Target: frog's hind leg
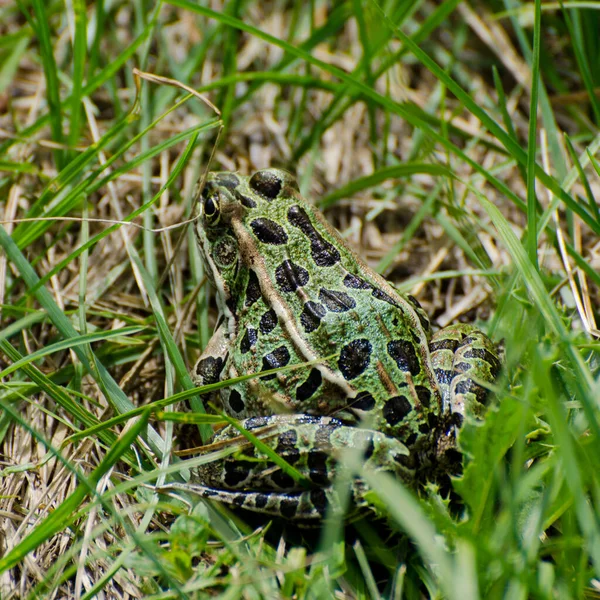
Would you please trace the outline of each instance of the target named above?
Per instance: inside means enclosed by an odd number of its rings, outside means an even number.
[[[341,514],[340,505],[337,495],[331,488],[316,488],[310,491],[294,492],[272,492],[266,493],[254,491],[237,491],[212,488],[198,484],[186,483],[172,483],[157,489],[161,492],[175,491],[179,490],[221,503],[234,508],[239,508],[272,516],[291,520],[304,522],[305,526],[318,526],[325,516],[328,506],[332,514]]]
[[[336,418],[296,414],[249,418],[240,422],[241,426],[260,440],[261,444],[256,446],[240,434],[239,430],[231,425],[220,430],[206,450],[231,451],[193,469],[191,483],[175,483],[162,486],[163,491],[178,489],[245,509],[292,519],[315,520],[322,519],[327,505],[331,504],[334,512],[339,505],[334,492],[334,479],[344,471],[349,478],[351,503],[356,507],[364,506],[366,486],[357,473],[347,471],[343,455],[352,452],[359,452],[361,469],[377,472],[388,472],[410,485],[414,482],[414,467],[408,448],[398,440],[377,431],[348,426]],[[284,460],[290,468],[280,464],[276,457]]]
[[[432,363],[442,397],[444,413],[453,413],[459,426],[466,414],[478,417],[483,415],[489,390],[478,383],[494,383],[501,367],[501,361],[497,347],[487,336],[473,326],[465,324],[457,324],[442,329],[431,338],[429,345]]]
[[[338,419],[330,417],[319,417],[300,414],[248,418],[240,422],[241,426],[257,438],[267,447],[296,471],[296,477],[291,476],[272,460],[272,456],[254,445],[240,434],[239,430],[232,426],[225,427],[216,434],[211,445],[214,448],[232,448],[233,452],[229,455],[197,467],[192,479],[210,488],[267,492],[299,492],[305,490],[307,485],[322,488],[330,486],[340,465],[338,458],[351,449],[363,453],[362,467],[374,471],[388,471],[410,483],[414,477],[409,458],[409,450],[398,440],[377,431],[346,425]],[[304,484],[299,481],[300,476],[305,479]]]

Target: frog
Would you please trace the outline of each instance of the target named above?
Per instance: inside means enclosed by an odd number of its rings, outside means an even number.
[[[496,380],[502,364],[496,345],[473,325],[458,323],[434,332],[426,312],[413,296],[401,293],[357,255],[315,206],[302,196],[294,176],[282,169],[265,168],[246,176],[232,172],[210,172],[198,198],[195,234],[207,277],[214,288],[219,315],[215,330],[191,373],[197,387],[234,380],[207,397],[210,403],[231,421],[216,433],[208,449],[232,447],[231,454],[196,468],[186,490],[227,505],[303,523],[318,523],[342,504],[334,482],[344,468],[343,453],[358,451],[365,469],[387,473],[413,489],[453,469],[456,462],[456,434],[466,417],[482,418],[486,410],[488,389]],[[370,508],[369,489],[360,476],[347,477],[354,515]],[[240,431],[260,439],[264,447],[251,443]],[[273,458],[273,451],[291,467],[286,470]]]

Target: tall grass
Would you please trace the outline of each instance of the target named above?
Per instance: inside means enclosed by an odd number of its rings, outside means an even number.
[[[600,576],[599,349],[595,319],[599,300],[600,90],[600,12],[596,3],[419,1],[264,4],[234,0],[219,6],[200,2],[68,3],[21,1],[0,7],[0,351],[0,531],[0,597],[203,597],[576,598],[597,596]],[[172,451],[206,441],[218,417],[205,414],[188,372],[214,327],[214,301],[190,229],[183,225],[193,214],[194,189],[214,154],[210,169],[250,171],[273,164],[296,172],[304,194],[315,199],[351,244],[403,291],[415,294],[440,327],[457,320],[475,322],[504,347],[505,367],[484,422],[467,421],[459,435],[465,471],[453,481],[452,503],[434,484],[417,495],[388,478],[363,472],[350,452],[347,466],[366,477],[385,524],[328,522],[322,531],[304,532],[263,521],[248,525],[238,516],[184,494],[156,495],[153,486],[188,479],[189,469],[208,460],[205,455],[181,461]],[[134,67],[179,80],[211,98],[221,115],[180,90],[135,78]],[[185,399],[194,412],[174,410]]]

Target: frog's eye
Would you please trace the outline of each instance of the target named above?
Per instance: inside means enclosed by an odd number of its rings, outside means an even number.
[[[216,225],[220,218],[220,199],[218,193],[212,193],[206,194],[203,198],[203,215],[207,224],[212,225]]]

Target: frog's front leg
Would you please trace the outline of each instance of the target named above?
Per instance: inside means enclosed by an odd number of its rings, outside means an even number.
[[[477,382],[494,383],[501,366],[501,360],[496,346],[487,336],[473,326],[465,324],[457,324],[442,329],[433,336],[429,344],[432,363],[442,397],[443,411],[458,416],[457,425],[461,423],[466,414],[481,418],[484,412],[488,390]]]
[[[363,453],[362,463],[365,469],[390,472],[408,484],[414,484],[414,471],[411,467],[408,449],[399,441],[376,431],[347,426],[336,418],[302,415],[276,415],[265,417],[255,417],[244,420],[240,424],[255,435],[303,476],[297,481],[231,426],[226,427],[215,436],[212,446],[238,446],[233,454],[202,466],[195,470],[192,484],[178,484],[184,490],[231,505],[262,513],[309,521],[322,519],[328,503],[335,510],[340,506],[332,486],[333,480],[343,467],[343,462],[337,461],[341,453],[356,449]],[[366,487],[360,479],[353,477],[351,481],[351,496],[356,509],[366,505],[364,498]]]

